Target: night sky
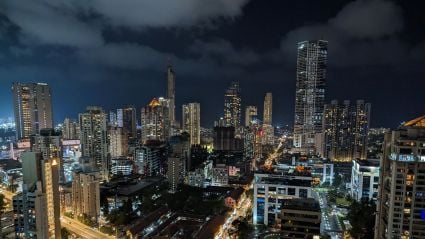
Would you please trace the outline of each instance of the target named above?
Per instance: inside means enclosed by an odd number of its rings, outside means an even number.
[[[166,86],[165,71],[169,60],[174,67],[176,78],[177,118],[181,118],[181,104],[195,101],[201,103],[201,120],[203,126],[212,126],[213,121],[223,114],[223,93],[230,81],[239,80],[241,85],[243,109],[245,105],[257,105],[262,113],[264,94],[269,91],[273,93],[273,124],[292,124],[294,111],[296,64],[296,42],[311,39],[324,39],[329,41],[327,87],[326,92],[327,102],[333,99],[348,100],[364,99],[372,103],[372,127],[395,127],[402,121],[425,114],[425,0],[393,1],[373,0],[367,1],[267,0],[45,0],[0,0],[0,117],[12,116],[11,82],[46,82],[52,86],[55,121],[60,123],[66,116],[74,118],[89,105],[99,105],[108,110],[132,103],[138,108],[147,104],[152,97],[165,96]]]

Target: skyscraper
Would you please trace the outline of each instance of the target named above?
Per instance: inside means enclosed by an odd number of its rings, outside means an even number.
[[[263,129],[264,133],[263,144],[270,145],[274,144],[274,129],[272,125],[272,93],[266,93],[266,95],[264,101],[263,121]]]
[[[61,238],[60,213],[59,187],[58,183],[59,179],[57,165],[57,158],[43,159],[42,154],[38,152],[24,152],[21,157],[22,159],[23,181],[23,192],[13,197],[13,205],[15,217],[15,230],[17,238]]]
[[[169,137],[170,133],[169,105],[170,101],[161,97],[152,99],[150,103],[145,107],[141,108],[141,114],[142,136],[142,143],[146,143],[147,140],[156,140],[165,141]]]
[[[90,106],[85,113],[79,113],[80,135],[81,135],[80,139],[82,155],[84,157],[89,157],[93,166],[97,167],[101,172],[103,179],[108,179],[109,171],[109,158],[108,149],[107,128],[106,123],[107,117],[105,113],[102,108],[94,106]]]
[[[123,128],[115,126],[108,126],[108,135],[109,149],[110,157],[113,158],[117,158],[123,156],[127,156],[128,154],[128,138],[126,133],[123,129]]]
[[[323,147],[315,147],[323,149],[323,152],[318,152],[322,156],[330,159],[334,161],[351,161],[354,159],[367,159],[367,137],[369,129],[371,105],[370,103],[366,103],[362,100],[358,100],[354,106],[350,101],[346,100],[340,105],[337,100],[334,100],[324,106],[323,127],[322,142],[315,142],[318,143],[323,143]]]
[[[424,191],[425,179],[425,115],[405,123],[398,129],[386,134],[383,146],[383,156],[381,160],[378,194],[375,230],[375,239],[390,238],[425,238],[424,222],[425,206],[425,195]]]
[[[40,129],[47,128],[53,128],[53,122],[51,96],[51,89],[46,83],[13,83],[12,87],[14,108],[16,133],[17,139],[27,138],[31,135],[39,133]]]
[[[269,92],[268,94],[267,92],[264,101],[264,105],[263,120],[263,124],[268,125],[272,125],[272,93]]]
[[[327,41],[321,40],[313,40],[311,41],[298,42],[297,70],[296,85],[295,113],[294,126],[294,146],[297,148],[301,148],[300,151],[307,153],[313,153],[314,151],[315,137],[316,133],[320,133],[322,129],[322,118],[324,106],[325,94],[325,88],[327,61]]]
[[[124,132],[127,136],[127,139],[135,139],[137,136],[137,128],[136,110],[134,106],[127,106],[122,109],[117,110],[121,114],[120,116],[117,112],[117,118],[121,118],[122,125],[119,127],[122,127]]]
[[[225,125],[228,126],[232,126],[236,129],[240,126],[241,122],[241,102],[240,89],[239,82],[235,81],[230,84],[225,93],[224,100],[224,117]]]
[[[257,108],[256,106],[246,106],[245,113],[245,125],[246,127],[250,126],[252,121],[255,116],[257,116],[258,113]]]
[[[175,126],[176,122],[174,121],[176,120],[175,117],[175,74],[173,70],[171,65],[168,65],[167,70],[167,94],[166,96],[169,101],[169,116],[170,124],[171,126]]]
[[[183,131],[186,131],[190,136],[190,144],[194,145],[195,144],[200,144],[200,104],[198,103],[188,103],[190,104],[183,105],[182,108],[183,115],[182,120]]]

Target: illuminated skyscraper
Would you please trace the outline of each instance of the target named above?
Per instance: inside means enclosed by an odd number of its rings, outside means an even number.
[[[40,129],[47,128],[53,128],[53,122],[51,96],[51,89],[46,83],[13,83],[12,87],[14,108],[16,133],[17,139],[27,138],[31,135],[39,133]]]
[[[256,106],[246,106],[245,115],[245,126],[247,127],[251,125],[251,123],[255,116],[257,116],[258,113],[257,108]]]
[[[91,160],[92,165],[96,167],[101,171],[103,179],[107,179],[109,175],[109,157],[108,150],[107,127],[107,117],[103,109],[99,107],[92,106],[87,108],[87,112],[79,114],[80,133],[81,137],[80,137],[82,156],[85,157],[89,157],[92,161]]]
[[[264,105],[263,120],[263,124],[268,125],[272,125],[272,93],[269,92],[268,94],[267,92],[264,101]]]
[[[170,133],[169,105],[169,99],[165,99],[161,97],[152,99],[150,103],[145,107],[144,106],[141,110],[142,138],[142,143],[146,143],[146,141],[151,140],[156,140],[165,141],[169,137]]]
[[[176,120],[175,117],[175,74],[173,70],[171,65],[168,65],[167,72],[167,93],[166,97],[169,101],[169,117],[170,124],[171,126],[175,126],[176,122],[174,121]]]
[[[318,152],[322,156],[330,159],[334,161],[351,161],[354,159],[367,159],[367,137],[369,129],[371,107],[371,103],[366,103],[362,100],[358,100],[354,106],[351,102],[346,99],[341,105],[335,99],[330,104],[326,104],[324,107],[322,143],[324,144],[323,147],[315,147],[323,149],[323,152]]]
[[[183,131],[186,131],[190,136],[190,144],[194,145],[195,144],[200,144],[200,104],[198,103],[190,103],[186,105],[183,105],[182,109],[183,113],[182,121]]]
[[[225,93],[224,100],[224,117],[225,125],[228,126],[233,126],[236,130],[241,124],[241,102],[240,89],[239,82],[235,81],[231,83],[231,84],[227,89]]]
[[[383,147],[383,156],[381,160],[380,171],[375,229],[374,233],[375,239],[392,238],[425,238],[424,222],[425,212],[425,194],[424,190],[425,180],[425,115],[407,122],[397,129],[385,135]]]
[[[108,137],[110,158],[117,158],[123,156],[127,156],[128,154],[128,136],[126,132],[127,131],[124,131],[122,127],[110,126],[108,126]]]
[[[263,123],[263,131],[264,133],[263,144],[272,145],[274,142],[274,129],[272,125],[272,93],[266,93],[266,95],[264,101]]]
[[[305,41],[298,43],[297,70],[295,108],[294,131],[294,146],[302,151],[306,153],[314,153],[315,135],[321,132],[322,128],[322,118],[324,106],[325,94],[325,88],[327,61],[327,41],[321,40],[316,40],[312,41]]]

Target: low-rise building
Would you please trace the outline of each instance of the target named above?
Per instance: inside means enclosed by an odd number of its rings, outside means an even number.
[[[352,198],[358,201],[364,200],[365,199],[369,200],[370,199],[376,200],[377,199],[379,179],[380,168],[380,164],[379,159],[370,159],[366,160],[353,160],[352,173],[350,187],[350,193]]]
[[[318,237],[320,236],[321,214],[320,205],[315,199],[311,198],[294,198],[292,199],[286,199],[283,201],[280,218],[281,224],[281,231],[280,238],[297,238],[301,239]]]

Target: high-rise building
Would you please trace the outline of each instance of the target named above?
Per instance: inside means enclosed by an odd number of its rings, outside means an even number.
[[[171,193],[175,193],[177,191],[177,187],[180,182],[181,178],[182,166],[182,161],[180,158],[176,157],[169,157],[167,161],[168,166],[167,169],[167,179],[169,183],[169,190]]]
[[[213,134],[213,144],[214,150],[219,151],[234,151],[241,150],[243,146],[243,142],[242,139],[236,138],[235,137],[235,128],[233,127],[214,127]]]
[[[77,121],[75,119],[65,118],[63,125],[62,134],[63,139],[68,140],[74,139],[79,139],[79,125]]]
[[[134,159],[137,173],[143,176],[154,176],[165,175],[165,169],[167,158],[167,149],[166,145],[159,141],[151,140],[146,142],[146,144],[135,149],[134,154]]]
[[[169,118],[171,127],[176,125],[175,112],[175,74],[173,70],[171,65],[168,65],[167,70],[167,92],[166,97],[169,101]]]
[[[326,104],[324,108],[322,140],[316,140],[316,150],[320,155],[333,161],[351,161],[354,159],[366,159],[367,155],[367,144],[371,107],[370,103],[366,103],[362,100],[357,100],[356,105],[352,105],[350,101],[346,100],[341,104],[334,100],[330,104]],[[319,144],[323,144],[323,146],[319,146]]]
[[[239,82],[235,81],[230,83],[230,85],[226,90],[224,98],[224,121],[226,126],[233,126],[236,130],[241,124],[241,99]]]
[[[100,179],[99,171],[89,166],[84,166],[79,169],[73,172],[72,187],[72,206],[74,215],[79,215],[83,214],[95,221],[97,221],[100,214],[100,194],[99,183]]]
[[[141,108],[141,114],[142,136],[142,142],[145,143],[149,140],[156,140],[165,141],[170,136],[170,131],[169,106],[170,101],[161,97],[152,99],[150,103],[145,107]]]
[[[425,238],[424,220],[425,208],[425,135],[425,115],[405,123],[397,129],[385,135],[383,150],[383,155],[381,162],[377,207],[375,230],[375,239],[394,238],[418,238]]]
[[[17,238],[61,238],[60,213],[59,184],[58,186],[59,178],[57,166],[57,158],[43,159],[42,153],[36,152],[24,152],[21,156],[22,160],[23,180],[23,189],[22,193],[18,194],[13,197],[13,206],[15,217],[15,230]]]
[[[128,155],[128,136],[125,132],[122,127],[112,126],[108,126],[108,134],[109,150],[110,156],[111,158],[115,158]]]
[[[182,127],[185,132],[189,133],[190,137],[190,141],[191,145],[200,144],[200,104],[198,103],[190,103],[186,105],[183,105],[182,109],[183,115],[182,121],[183,121]]]
[[[53,129],[41,129],[39,135],[32,135],[30,139],[31,151],[34,152],[40,152],[45,160],[52,158],[56,159],[57,166],[60,182],[65,182],[65,178],[63,168],[63,160],[62,141],[61,134]]]
[[[40,129],[47,128],[53,128],[52,102],[51,99],[51,90],[50,86],[44,83],[13,83],[12,87],[14,108],[15,119],[16,135],[17,139],[27,138],[31,135],[39,133]]]
[[[127,106],[122,109],[122,127],[124,131],[124,132],[127,136],[127,139],[135,139],[137,136],[137,129],[136,108],[133,106]]]
[[[274,141],[274,129],[272,125],[272,93],[266,93],[266,95],[264,101],[263,123],[263,129],[264,135],[263,140],[263,144],[269,145],[273,145]]]
[[[321,40],[314,40],[310,41],[298,42],[297,68],[296,87],[295,112],[294,127],[294,146],[304,153],[314,153],[315,137],[316,134],[321,132],[322,128],[322,119],[325,97],[325,88],[327,61],[327,41]]]
[[[257,111],[257,107],[255,106],[246,106],[245,113],[245,125],[246,127],[250,126],[252,121],[253,121],[254,117],[256,117],[258,113]]]
[[[109,159],[108,146],[107,125],[106,121],[107,117],[103,109],[99,107],[92,106],[87,108],[87,112],[79,114],[80,134],[80,140],[81,146],[82,156],[91,158],[91,162],[93,166],[97,167],[100,171],[103,179],[108,179],[109,171]]]
[[[272,125],[272,93],[268,92],[270,93],[266,93],[264,101],[264,105],[263,120],[263,124],[268,125]]]

